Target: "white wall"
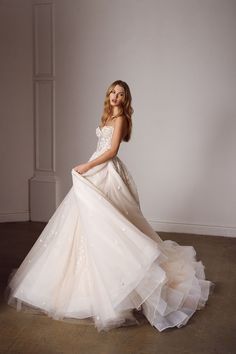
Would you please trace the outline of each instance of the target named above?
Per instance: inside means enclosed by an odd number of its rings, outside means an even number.
[[[181,231],[222,235],[236,235],[236,167],[235,163],[236,141],[236,77],[235,73],[236,53],[236,2],[227,0],[180,0],[144,1],[72,0],[68,1],[56,0],[56,51],[57,91],[56,95],[57,137],[57,172],[64,182],[61,196],[65,195],[71,184],[70,168],[87,160],[96,146],[95,129],[100,119],[106,87],[114,80],[121,79],[129,83],[133,97],[133,104],[135,112],[133,117],[134,127],[131,143],[122,143],[119,155],[128,166],[136,181],[140,195],[144,214],[157,230]]]
[[[236,77],[235,73],[236,51],[236,2],[232,0],[164,0],[127,1],[101,0],[55,0],[56,118],[56,173],[61,181],[60,200],[65,196],[72,184],[70,171],[75,165],[87,161],[96,147],[97,138],[95,133],[102,111],[105,92],[109,84],[116,79],[122,79],[129,84],[133,96],[134,122],[133,136],[129,143],[123,143],[118,154],[126,164],[134,177],[140,194],[143,213],[158,231],[193,232],[197,233],[236,236],[236,168],[235,164],[236,140]],[[31,69],[29,61],[30,13],[21,9],[18,21],[22,20],[22,40],[26,42],[23,51],[23,71],[27,90],[28,76]],[[31,136],[27,134],[31,129],[31,120],[27,123],[31,102],[25,99],[24,90],[18,98],[27,112],[21,120],[20,131],[25,129],[28,140],[17,153],[31,161]],[[22,207],[25,202],[20,190],[16,191],[15,175],[11,175],[15,182],[6,185],[10,191],[11,209],[16,208],[12,203],[17,192]],[[11,108],[12,125],[19,123],[19,109]],[[31,170],[28,163],[21,172],[25,185]],[[17,88],[23,82],[18,80],[13,89],[12,97],[15,101]],[[4,182],[10,173],[7,169]],[[16,74],[10,79],[15,82]],[[11,162],[11,152],[7,150]],[[14,32],[13,24],[9,27]],[[12,1],[3,3],[17,3]]]
[[[8,0],[4,1],[0,1],[0,108],[0,221],[8,221],[29,220],[29,202],[28,179],[33,175],[33,137],[32,68],[32,9],[31,1],[27,0]]]

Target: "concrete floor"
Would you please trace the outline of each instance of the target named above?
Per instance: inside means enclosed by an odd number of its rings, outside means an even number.
[[[10,271],[19,265],[45,226],[45,223],[33,222],[18,222],[16,223],[0,223],[0,260],[1,264],[0,271],[1,292],[0,313],[0,353],[13,353],[32,354],[36,353],[49,354],[60,353],[83,354],[198,354],[231,354],[236,353],[236,316],[235,312],[236,306],[236,238],[217,237],[197,235],[158,233],[164,239],[172,239],[183,245],[193,245],[197,252],[197,258],[202,260],[205,267],[207,279],[211,280],[217,284],[205,308],[195,313],[185,327],[168,329],[160,333],[157,329],[151,326],[144,316],[140,315],[140,324],[112,329],[108,332],[98,332],[92,324],[82,325],[74,324],[53,320],[44,315],[35,315],[28,313],[18,312],[6,304],[3,294]]]

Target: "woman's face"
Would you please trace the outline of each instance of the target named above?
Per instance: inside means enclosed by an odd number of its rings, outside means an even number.
[[[125,98],[125,92],[123,87],[119,85],[116,85],[110,93],[109,97],[110,99],[110,105],[114,107],[114,106],[118,106],[122,103],[120,102],[124,102]]]

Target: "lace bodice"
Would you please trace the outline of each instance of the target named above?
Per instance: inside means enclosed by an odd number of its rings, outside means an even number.
[[[111,147],[111,144],[114,128],[113,126],[106,126],[106,125],[101,128],[98,126],[96,129],[96,134],[98,138],[97,146],[96,150],[90,158],[90,160],[93,160]],[[112,160],[113,166],[122,179],[140,207],[140,205],[138,193],[137,188],[133,179],[127,168],[117,155],[112,158]]]
[[[102,128],[98,127],[96,129],[96,134],[98,137],[98,139],[96,151],[99,152],[103,152],[107,150],[111,147],[111,144],[114,127],[112,126],[103,126]]]

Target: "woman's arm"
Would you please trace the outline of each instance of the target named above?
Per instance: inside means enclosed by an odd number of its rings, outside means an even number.
[[[123,136],[125,125],[124,118],[120,116],[116,118],[115,123],[110,149],[106,151],[98,157],[95,159],[88,162],[89,169],[96,166],[107,161],[117,155]]]

